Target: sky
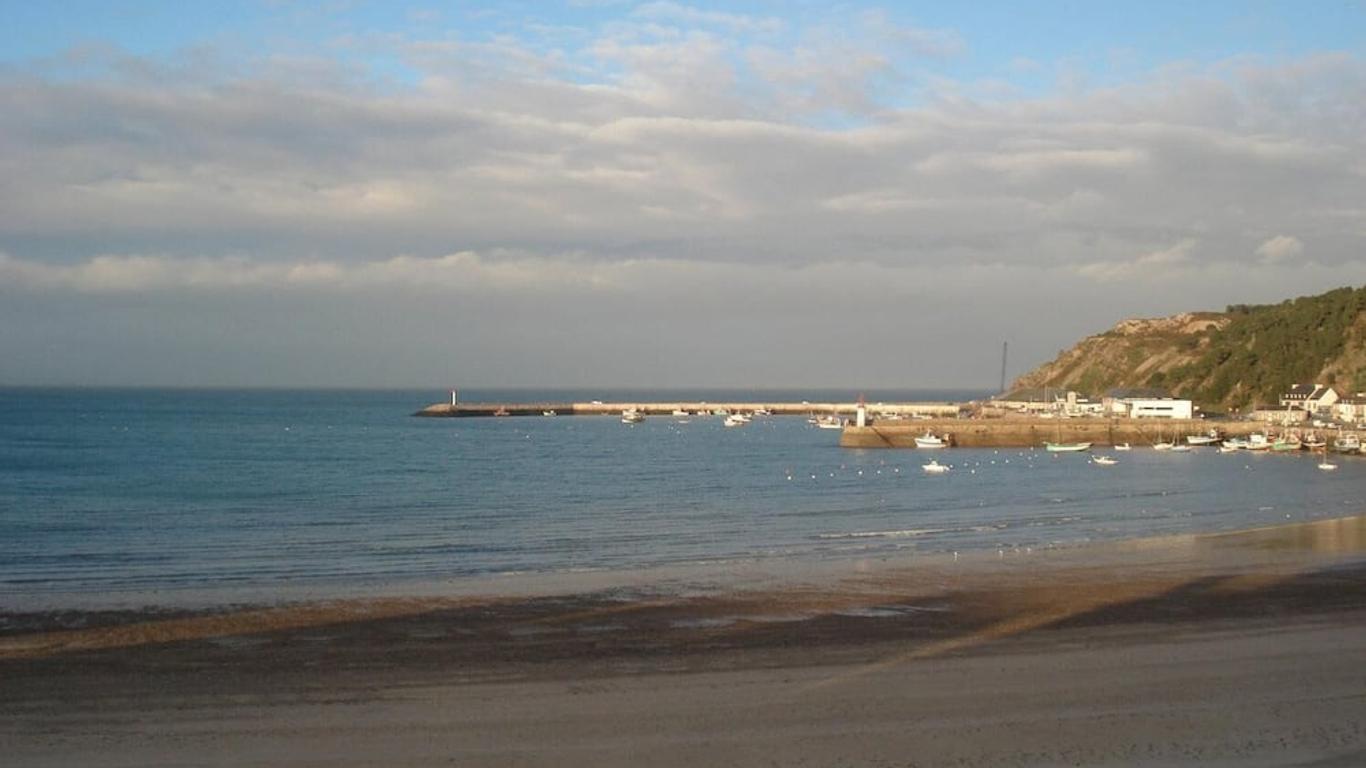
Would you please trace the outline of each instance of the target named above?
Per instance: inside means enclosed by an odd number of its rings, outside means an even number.
[[[0,385],[340,386],[349,387],[700,387],[995,388],[1002,342],[1010,343],[1012,377],[1125,318],[1269,302],[1366,282],[1366,2],[727,3],[578,1],[503,4],[258,0],[227,2],[0,2]]]

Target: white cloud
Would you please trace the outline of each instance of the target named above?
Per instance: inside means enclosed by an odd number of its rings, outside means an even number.
[[[1304,244],[1295,236],[1278,235],[1265,241],[1258,246],[1255,252],[1265,263],[1274,264],[1296,259],[1304,253]]]

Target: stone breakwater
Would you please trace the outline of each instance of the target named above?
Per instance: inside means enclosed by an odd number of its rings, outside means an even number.
[[[1220,422],[1216,424],[1202,420],[1064,419],[936,419],[912,421],[877,421],[866,427],[847,426],[842,433],[840,446],[850,448],[915,448],[914,439],[928,432],[947,438],[951,445],[961,447],[1039,447],[1046,442],[1063,443],[1088,442],[1102,446],[1124,443],[1139,446],[1165,441],[1184,441],[1185,435],[1204,435],[1214,425],[1224,437],[1245,436],[1266,429],[1266,425],[1249,422]]]
[[[776,415],[837,415],[852,418],[858,405],[852,402],[715,402],[695,401],[661,402],[622,401],[581,403],[549,402],[527,403],[440,403],[428,406],[413,415],[423,417],[541,416],[549,410],[559,415],[620,415],[623,410],[634,410],[647,415],[670,415],[677,411],[685,411],[690,414],[709,414],[722,409],[730,413],[749,413],[758,410],[766,410]],[[868,405],[870,413],[943,418],[957,417],[959,405],[951,403],[900,403]]]

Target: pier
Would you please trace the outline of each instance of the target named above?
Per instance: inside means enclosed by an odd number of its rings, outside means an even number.
[[[717,402],[695,401],[661,402],[622,401],[618,402],[567,402],[439,403],[427,406],[413,415],[423,417],[483,417],[506,416],[541,416],[550,410],[561,416],[619,415],[624,410],[634,410],[646,415],[670,415],[677,411],[685,411],[691,414],[709,414],[721,409],[731,413],[749,413],[763,409],[775,415],[835,415],[853,417],[858,407],[857,402]],[[957,403],[909,403],[865,404],[871,419],[883,414],[910,417],[949,419],[957,417],[960,407]]]
[[[1267,424],[1255,422],[1212,422],[1204,420],[1134,419],[1125,418],[1103,419],[1072,419],[1009,418],[1005,419],[941,419],[914,421],[876,421],[865,427],[848,426],[842,431],[840,445],[849,448],[915,448],[914,439],[930,431],[958,447],[1039,447],[1046,442],[1061,443],[1089,442],[1101,447],[1124,443],[1139,446],[1151,445],[1162,440],[1184,442],[1184,435],[1203,435],[1216,426],[1223,437],[1245,437],[1255,432],[1266,432]]]

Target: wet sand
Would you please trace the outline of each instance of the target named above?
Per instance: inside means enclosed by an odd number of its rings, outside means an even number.
[[[1222,535],[1169,537],[1049,553],[1000,552],[911,564],[860,564],[840,577],[752,590],[713,589],[693,594],[618,589],[571,595],[358,600],[228,611],[11,613],[0,616],[0,756],[16,765],[1366,765],[1366,518],[1351,518]]]

